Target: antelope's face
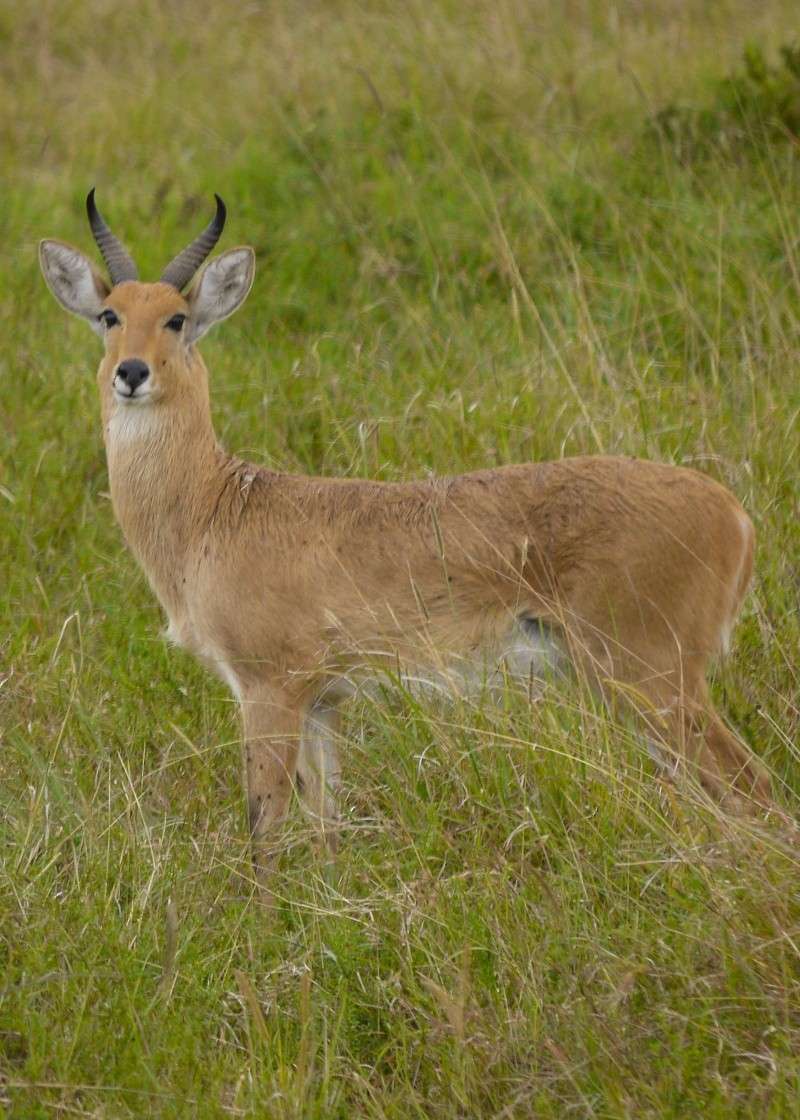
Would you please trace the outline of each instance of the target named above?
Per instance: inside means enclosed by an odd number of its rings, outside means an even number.
[[[220,236],[225,220],[225,208],[218,196],[216,216],[203,233],[168,265],[158,283],[140,283],[133,261],[97,212],[92,191],[86,202],[91,227],[112,277],[110,284],[83,253],[61,241],[46,240],[40,244],[40,260],[44,277],[54,295],[65,308],[87,320],[104,342],[105,352],[98,375],[104,418],[108,420],[121,410],[187,406],[190,400],[206,392],[204,367],[193,355],[193,344],[215,323],[233,313],[248,295],[254,275],[254,253],[247,246],[230,250],[206,264],[186,296],[182,293]]]
[[[105,345],[105,354],[98,373],[99,385],[105,411],[113,413],[115,407],[147,407],[153,404],[180,400],[181,393],[191,389],[191,375],[190,346],[191,328],[187,327],[190,311],[189,302],[175,289],[163,283],[145,284],[132,281],[120,284],[110,291],[103,302],[98,318]]]

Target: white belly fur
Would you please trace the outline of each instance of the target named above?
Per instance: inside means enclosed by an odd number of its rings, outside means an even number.
[[[535,620],[516,620],[503,642],[472,657],[426,659],[414,664],[388,665],[384,672],[371,665],[358,667],[343,675],[331,678],[318,701],[323,705],[357,695],[378,696],[381,691],[394,686],[416,695],[465,696],[483,691],[496,692],[510,679],[530,691],[541,692],[546,681],[563,670],[566,656],[564,646]]]
[[[481,651],[475,656],[448,660],[433,658],[414,664],[387,667],[383,672],[370,664],[330,678],[313,707],[325,707],[359,694],[376,696],[388,687],[398,687],[415,695],[463,696],[483,691],[495,692],[503,688],[509,679],[520,684],[528,691],[540,692],[545,682],[564,669],[565,649],[561,643],[535,620],[516,619],[503,642],[496,647]],[[235,670],[213,645],[199,642],[191,628],[171,622],[166,633],[167,639],[193,653],[214,673],[226,683],[237,700],[242,700],[242,691]]]

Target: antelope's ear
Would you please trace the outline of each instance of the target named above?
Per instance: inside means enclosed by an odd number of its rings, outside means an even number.
[[[76,248],[58,240],[42,240],[39,246],[39,261],[46,283],[59,303],[69,311],[86,319],[98,334],[103,333],[98,318],[110,289],[108,284],[88,258]]]
[[[253,282],[255,267],[255,253],[250,247],[240,247],[226,251],[207,264],[187,296],[189,311],[187,338],[189,342],[196,342],[216,323],[230,316],[241,304],[248,294]]]

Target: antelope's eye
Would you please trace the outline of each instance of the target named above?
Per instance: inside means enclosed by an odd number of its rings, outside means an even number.
[[[99,314],[98,318],[103,324],[107,330],[110,329],[119,324],[119,319],[113,310],[106,308]]]
[[[166,328],[175,332],[180,332],[186,319],[186,315],[179,313],[171,317],[172,318],[165,323]]]

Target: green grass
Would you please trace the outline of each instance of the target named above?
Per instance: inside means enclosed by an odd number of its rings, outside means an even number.
[[[0,142],[3,152],[0,420],[0,1104],[10,1116],[496,1117],[795,1117],[800,1109],[800,898],[797,859],[776,836],[661,788],[639,742],[579,695],[438,707],[392,696],[348,709],[344,846],[333,870],[322,865],[299,813],[287,830],[272,921],[251,897],[235,711],[223,687],[159,639],[160,614],[112,519],[93,376],[98,343],[49,297],[36,267],[36,240],[49,235],[90,246],[82,205],[89,186],[150,277],[205,223],[216,189],[230,205],[224,244],[253,243],[260,265],[248,305],[204,343],[219,433],[229,448],[283,469],[392,478],[600,450],[696,465],[734,488],[754,518],[759,536],[756,584],[714,694],[773,773],[779,800],[798,814],[800,464],[799,170],[796,143],[744,113],[753,142],[684,159],[651,125],[664,106],[708,107],[752,41],[772,60],[798,30],[795,6],[785,3],[473,3],[222,5],[58,1],[0,8]]]

